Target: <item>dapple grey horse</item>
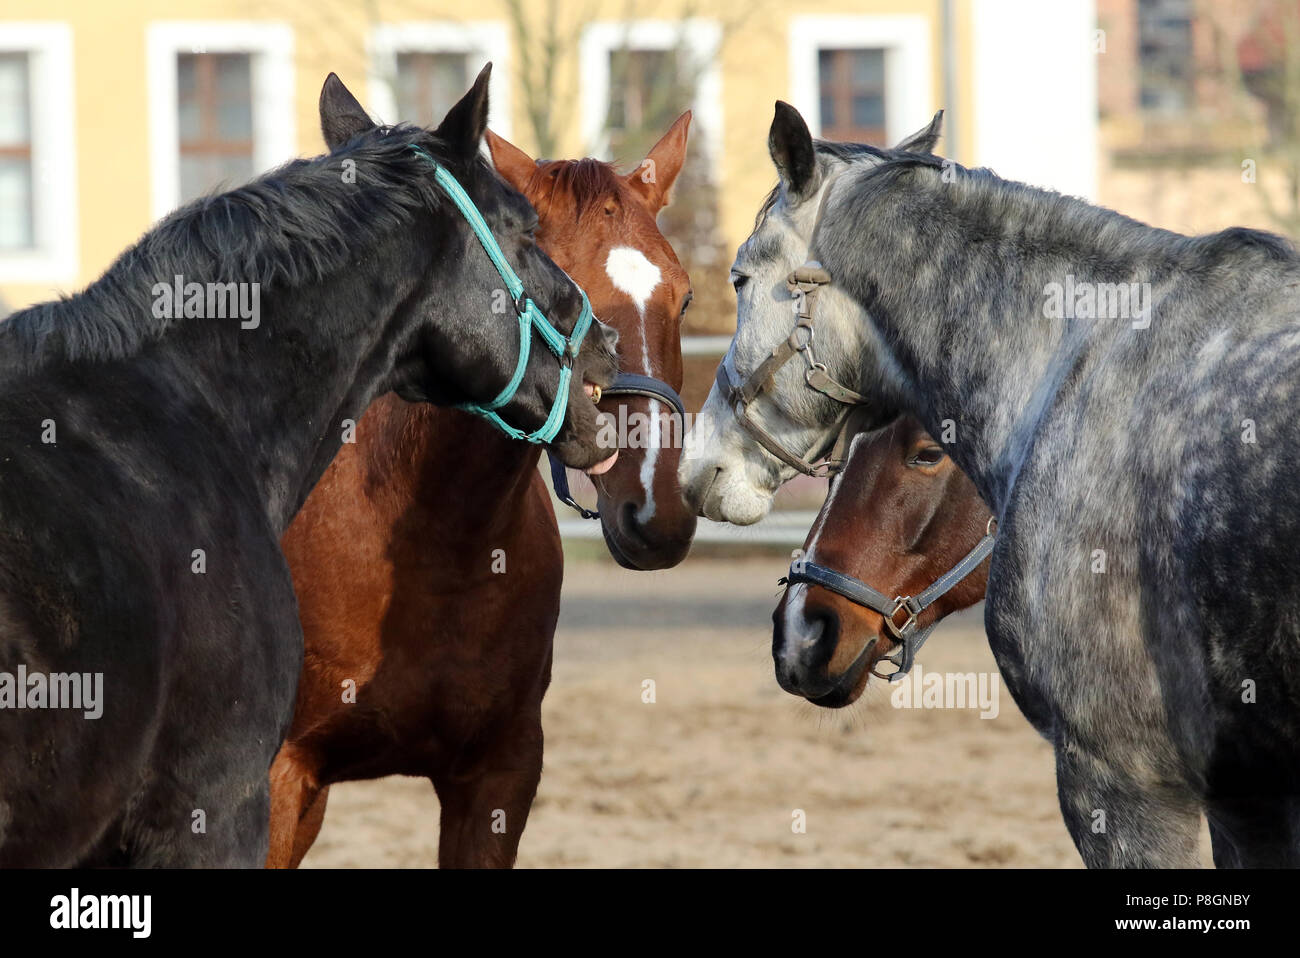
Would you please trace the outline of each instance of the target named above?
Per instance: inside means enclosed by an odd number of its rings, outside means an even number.
[[[768,143],[780,179],[734,263],[739,326],[719,378],[687,441],[680,478],[687,497],[703,516],[744,524],[763,517],[778,486],[831,444],[850,404],[883,423],[902,411],[916,416],[974,482],[1000,523],[987,592],[986,627],[999,667],[1022,712],[1055,748],[1060,803],[1068,830],[1088,866],[1195,866],[1201,812],[1209,819],[1215,862],[1221,866],[1300,865],[1300,422],[1300,259],[1288,241],[1239,227],[1196,238],[1156,229],[1082,201],[958,166],[931,154],[941,118],[894,150],[814,141],[797,110],[779,103]],[[792,332],[798,305],[810,318],[777,362],[750,376]],[[822,268],[805,268],[792,286],[786,276],[809,260]]]

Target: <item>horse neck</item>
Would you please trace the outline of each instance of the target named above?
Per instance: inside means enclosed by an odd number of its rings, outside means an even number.
[[[820,250],[819,258],[866,312],[873,327],[861,354],[864,378],[885,375],[887,397],[918,417],[975,484],[983,499],[1000,515],[1037,421],[1066,383],[1076,382],[1117,337],[1135,333],[1128,321],[1114,319],[1061,321],[1044,316],[1045,289],[1070,275],[1075,282],[1144,283],[1167,268],[1134,231],[1173,236],[1078,201],[1007,183],[1016,188],[1001,211],[1005,218],[994,236],[979,211],[960,208],[981,202],[977,193],[951,199],[934,194],[933,202],[958,206],[918,212],[914,202],[903,216],[881,207],[906,199],[887,195],[872,201],[871,215],[854,214],[852,242]],[[1068,237],[1052,231],[1068,229],[1070,215],[1092,222],[1092,233],[1076,224]],[[932,223],[956,223],[955,228],[941,234]]]
[[[393,508],[404,512],[413,505],[426,515],[425,525],[439,542],[448,543],[469,538],[491,537],[497,529],[520,528],[519,511],[528,507],[526,492],[536,476],[541,446],[512,440],[483,419],[461,410],[407,402],[391,393],[375,401],[358,431],[365,458],[368,487],[390,489],[395,493],[389,500]]]
[[[193,337],[178,338],[173,351],[201,393],[217,397],[226,423],[249,458],[248,464],[277,532],[283,532],[342,445],[348,420],[358,422],[375,397],[390,388],[396,347],[389,323],[414,282],[379,282],[380,265],[396,261],[378,253],[353,266],[348,274],[328,278],[307,298],[288,290],[268,300],[260,324],[269,331],[250,348],[237,339],[250,334],[236,327],[219,347],[220,362],[212,362],[213,346]],[[358,290],[367,290],[366,298],[357,297]],[[382,268],[383,275],[391,277],[390,268]]]

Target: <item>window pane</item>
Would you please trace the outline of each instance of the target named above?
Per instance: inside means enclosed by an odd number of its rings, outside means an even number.
[[[216,132],[218,139],[232,141],[246,141],[252,139],[252,126],[251,101],[245,100],[241,102],[222,104],[216,109]]]
[[[9,250],[31,248],[34,244],[32,206],[32,187],[30,162],[26,159],[0,156],[0,249]]]
[[[188,153],[181,156],[181,203],[215,192],[236,187],[252,178],[253,172],[251,156],[197,153]]]
[[[823,94],[820,100],[820,117],[823,128],[838,125],[839,120],[836,114],[834,98],[828,95]]]
[[[448,111],[464,94],[469,85],[468,76],[467,54],[432,54],[431,74],[431,114],[429,125],[440,122]]]
[[[183,142],[201,140],[204,136],[202,108],[202,94],[200,73],[204,72],[199,55],[182,54],[177,56],[177,114],[179,138]]]
[[[26,53],[2,53],[0,57],[0,146],[14,146],[28,148],[30,139],[30,104],[28,84],[28,58]]]
[[[214,56],[217,89],[220,99],[227,101],[247,101],[251,95],[251,57],[247,54],[223,54]]]
[[[885,50],[874,48],[819,49],[819,73],[822,135],[828,139],[856,142],[879,143],[883,138],[886,119],[885,98]]]
[[[178,102],[178,115],[179,135],[181,142],[200,139],[202,134],[201,127],[200,105],[196,102]]]
[[[464,95],[469,83],[469,55],[460,53],[424,52],[406,52],[397,54],[396,94],[400,120],[430,126],[440,123],[449,109]]]
[[[877,49],[852,50],[852,82],[855,93],[876,93],[884,89],[884,51]]]
[[[234,188],[253,176],[253,117],[251,73],[252,59],[250,54],[184,54],[177,57],[179,161],[181,202],[185,202],[217,190]]]
[[[695,79],[691,71],[684,68],[676,50],[619,49],[610,51],[610,97],[607,121],[610,148],[614,157],[628,163],[643,155],[682,112],[691,106],[695,96]]]
[[[197,86],[196,72],[197,68],[197,57],[193,55],[182,55],[177,56],[177,68],[178,96],[184,100],[196,96]]]
[[[1140,74],[1139,101],[1144,108],[1172,112],[1187,110],[1191,106],[1193,85],[1188,65],[1193,60],[1191,25],[1193,10],[1190,0],[1139,0],[1137,12],[1139,67]]]
[[[824,91],[834,82],[836,51],[827,49],[818,50],[818,66],[819,84]]]
[[[878,96],[863,96],[855,95],[852,100],[853,118],[853,124],[858,127],[884,127],[884,105],[883,98]]]

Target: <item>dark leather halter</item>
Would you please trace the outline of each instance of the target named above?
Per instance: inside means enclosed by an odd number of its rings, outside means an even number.
[[[846,406],[865,408],[868,402],[866,398],[833,379],[824,364],[817,360],[814,351],[814,308],[820,288],[833,282],[830,275],[817,261],[810,261],[794,270],[787,279],[787,287],[797,299],[798,319],[788,338],[773,349],[742,384],[731,379],[725,356],[717,371],[716,382],[732,411],[738,424],[761,446],[780,461],[809,476],[825,477],[838,469],[847,450],[847,442],[852,432],[848,421],[859,418],[849,415],[841,426],[828,458],[820,459],[827,449],[818,448],[801,455],[789,450],[750,415],[749,408],[759,395],[772,388],[775,374],[796,355],[803,355],[808,367],[803,376],[808,387]]]
[[[683,402],[677,392],[669,384],[650,376],[631,373],[619,373],[611,386],[603,391],[602,397],[617,396],[640,396],[662,401],[670,405],[678,417],[681,431],[685,429],[685,415]],[[548,450],[553,488],[558,499],[578,512],[582,518],[592,520],[601,518],[599,512],[582,507],[572,496],[568,481],[566,467],[555,455]]]
[[[916,654],[931,634],[937,622],[923,629],[917,629],[919,615],[968,576],[991,554],[995,539],[994,533],[995,519],[990,518],[984,536],[968,554],[927,588],[915,596],[899,595],[892,598],[855,578],[812,562],[800,554],[792,561],[788,576],[779,580],[780,584],[806,583],[823,587],[858,605],[875,611],[883,616],[885,628],[901,647],[900,651],[886,658],[898,668],[885,676],[873,670],[873,674],[892,682],[900,680],[911,671]],[[906,614],[900,624],[899,612]]]

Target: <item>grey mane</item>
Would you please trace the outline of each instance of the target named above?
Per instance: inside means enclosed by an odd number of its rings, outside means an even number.
[[[861,171],[845,200],[854,215],[868,216],[894,197],[907,206],[911,215],[944,215],[949,225],[981,238],[1011,238],[1041,254],[1057,254],[1072,259],[1081,257],[1131,263],[1135,258],[1168,269],[1201,270],[1242,259],[1293,265],[1300,261],[1300,256],[1290,239],[1266,231],[1237,227],[1206,235],[1189,236],[1151,226],[1107,208],[1050,190],[1000,178],[988,168],[968,169],[938,156],[890,151],[841,149],[851,144],[830,144],[824,152],[860,166]],[[945,173],[946,179],[929,171]]]

